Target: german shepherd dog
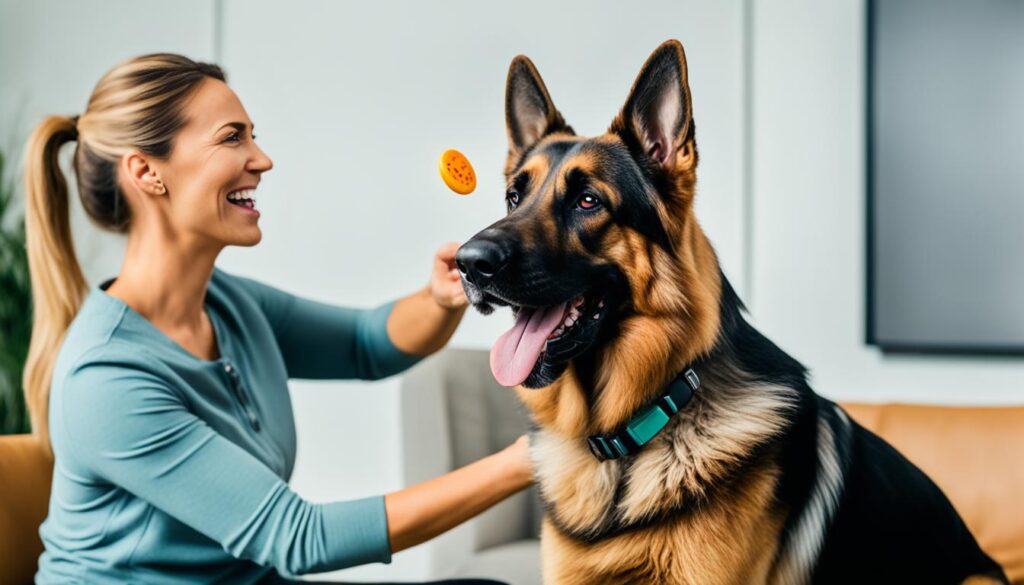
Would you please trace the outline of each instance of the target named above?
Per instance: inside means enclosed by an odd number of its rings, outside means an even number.
[[[1007,583],[1001,568],[982,551],[947,498],[918,468],[809,387],[803,367],[750,325],[693,211],[698,157],[685,53],[678,40],[659,46],[643,66],[622,109],[605,134],[592,138],[578,137],[557,110],[535,66],[524,55],[514,58],[507,77],[506,110],[508,137],[506,216],[464,243],[455,257],[470,302],[486,315],[497,306],[510,306],[516,324],[495,343],[489,360],[499,383],[514,387],[534,420],[529,447],[546,513],[541,533],[544,581],[559,584],[629,584],[890,583],[912,584]]]

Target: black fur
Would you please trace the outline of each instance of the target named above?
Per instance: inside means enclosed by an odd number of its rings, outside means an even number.
[[[922,471],[879,437],[851,419],[849,425],[841,424],[835,404],[815,394],[807,383],[805,368],[747,323],[741,312],[742,305],[723,275],[721,338],[716,353],[728,349],[745,370],[762,380],[795,389],[800,397],[788,430],[778,441],[779,465],[783,472],[777,496],[781,504],[791,511],[783,541],[791,536],[791,529],[805,507],[817,476],[817,422],[822,416],[836,435],[836,449],[843,472],[842,493],[833,519],[829,525],[812,582],[825,584],[852,583],[899,583],[958,584],[971,575],[989,575],[1008,582],[1000,567],[982,550],[946,496]]]
[[[958,584],[971,575],[989,575],[1007,582],[1007,578],[998,565],[981,550],[973,536],[942,491],[921,471],[881,438],[854,422],[845,446],[848,459],[843,493],[815,572],[815,583],[901,583]]]

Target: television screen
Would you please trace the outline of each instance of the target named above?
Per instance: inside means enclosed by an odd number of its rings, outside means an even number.
[[[889,351],[1024,354],[1024,3],[1016,0],[870,0],[868,22],[867,341]]]

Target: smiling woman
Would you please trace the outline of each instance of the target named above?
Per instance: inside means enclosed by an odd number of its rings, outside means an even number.
[[[193,93],[184,105],[187,121],[175,138],[175,147],[167,159],[128,158],[128,175],[136,181],[159,180],[177,196],[159,198],[181,221],[182,225],[196,236],[229,245],[251,246],[257,244],[262,237],[257,221],[261,214],[256,210],[254,194],[263,173],[272,169],[273,163],[255,142],[252,123],[237,96],[221,78],[207,77],[198,83]],[[210,193],[218,193],[220,197],[210,197]]]
[[[100,80],[82,116],[50,116],[37,127],[27,148],[27,242],[34,301],[34,326],[24,380],[34,431],[56,458],[48,517],[39,530],[45,546],[36,580],[40,583],[91,582],[278,583],[294,575],[390,560],[391,554],[420,543],[477,514],[531,483],[525,440],[452,473],[394,493],[344,502],[308,503],[287,487],[296,457],[296,435],[287,383],[289,378],[380,378],[398,373],[447,343],[467,305],[453,260],[457,244],[445,244],[436,255],[428,287],[367,311],[319,303],[216,269],[215,261],[225,246],[254,246],[262,239],[254,192],[273,161],[254,143],[253,124],[219,67],[176,55],[160,54],[138,57],[114,68]],[[57,161],[62,145],[77,140],[73,163],[83,206],[98,226],[128,234],[125,257],[119,274],[94,288],[87,287],[72,246],[67,185]]]

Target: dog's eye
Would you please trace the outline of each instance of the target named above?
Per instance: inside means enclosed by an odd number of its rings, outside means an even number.
[[[506,203],[509,210],[514,209],[518,205],[520,197],[519,192],[513,189],[508,191],[506,195]]]
[[[577,207],[583,210],[591,210],[600,207],[601,203],[598,198],[591,194],[583,194],[577,201]]]

